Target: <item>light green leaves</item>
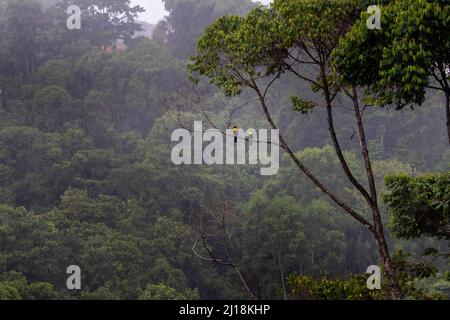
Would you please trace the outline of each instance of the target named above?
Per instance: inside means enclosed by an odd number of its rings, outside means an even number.
[[[315,102],[311,101],[307,101],[300,98],[296,96],[295,96],[291,98],[294,110],[302,113],[303,114],[307,114],[311,112],[315,108],[317,104]]]
[[[377,99],[379,105],[396,104],[399,109],[411,104],[422,104],[425,99],[426,87],[434,85],[435,79],[433,74],[439,66],[447,65],[450,60],[450,26],[449,22],[450,6],[448,1],[408,0],[396,0],[381,8],[383,30],[368,30],[365,24],[365,15],[363,14],[360,21],[356,23],[334,53],[334,62],[343,80],[354,85],[366,86]]]

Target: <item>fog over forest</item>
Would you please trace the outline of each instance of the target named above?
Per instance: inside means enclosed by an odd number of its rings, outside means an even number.
[[[276,0],[259,4],[250,0],[162,0],[167,16],[149,17],[135,0],[0,0],[0,300],[387,300],[391,299],[444,300],[450,299],[450,2],[425,0]],[[381,10],[366,11],[371,4]],[[75,4],[80,11],[66,10]]]

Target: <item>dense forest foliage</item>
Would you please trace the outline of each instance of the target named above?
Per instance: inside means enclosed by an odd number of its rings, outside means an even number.
[[[207,120],[223,130],[231,123],[244,128],[271,128],[252,91],[228,85],[240,85],[217,75],[214,87],[201,77],[194,84],[186,68],[212,78],[220,67],[205,69],[226,50],[233,49],[234,63],[270,65],[267,57],[280,51],[263,50],[273,38],[257,32],[273,35],[261,17],[274,12],[249,0],[164,0],[169,15],[155,26],[152,39],[140,35],[141,25],[137,18],[143,8],[132,6],[128,0],[0,0],[0,299],[389,299],[391,295],[384,273],[382,290],[367,290],[365,273],[369,265],[383,265],[375,238],[305,176],[287,154],[282,154],[280,173],[270,177],[259,176],[259,166],[175,166],[171,161],[171,132],[181,126],[191,127],[194,120]],[[370,83],[360,74],[341,73],[349,83],[364,87],[373,94],[387,93],[364,110],[364,122],[382,223],[404,299],[448,299],[450,295],[449,248],[450,232],[450,156],[444,107],[445,92],[418,85],[411,90],[389,91],[402,85],[401,81],[390,84],[381,76]],[[345,203],[370,218],[365,200],[349,180],[327,129],[327,107],[309,103],[321,96],[321,91],[275,63],[266,73],[278,76],[267,96],[271,112],[293,154],[326,184],[337,190]],[[367,186],[365,165],[361,158],[357,128],[348,98],[343,97],[339,107],[333,108],[334,121],[344,160],[356,180]],[[369,41],[356,26],[348,42],[335,55],[341,63],[335,68],[362,68],[354,61],[346,60],[357,42]],[[66,29],[67,7],[75,2],[83,10],[81,30]],[[68,290],[66,268],[74,264],[82,269],[82,290]],[[280,13],[294,16],[295,4],[321,3],[317,0],[275,1]],[[292,46],[299,39],[288,39],[299,31],[286,22],[284,46]],[[346,1],[358,15],[367,5],[367,1]],[[373,72],[379,66],[376,57],[370,57]],[[317,21],[313,19],[297,24],[299,29]],[[242,43],[232,37],[237,34],[247,40]],[[311,33],[324,31],[309,25]],[[388,7],[390,1],[377,1]],[[429,52],[440,53],[430,45]],[[389,31],[394,43],[395,30]]]

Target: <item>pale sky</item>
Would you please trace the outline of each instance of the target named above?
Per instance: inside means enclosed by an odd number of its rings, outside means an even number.
[[[133,5],[139,5],[145,8],[147,10],[140,17],[142,20],[155,24],[164,17],[167,13],[164,8],[164,6],[161,0],[133,0],[131,1]],[[270,0],[260,0],[263,4],[267,4],[272,1]]]

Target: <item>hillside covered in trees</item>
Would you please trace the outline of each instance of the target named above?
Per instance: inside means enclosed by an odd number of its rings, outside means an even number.
[[[366,1],[352,0],[276,0],[267,8],[249,0],[163,0],[169,15],[155,26],[141,28],[137,15],[144,10],[126,0],[0,0],[0,299],[128,299],[132,300],[265,299],[448,299],[450,295],[449,247],[450,233],[450,1],[421,0]],[[171,162],[172,132],[181,127],[192,128],[195,119],[223,131],[233,125],[243,128],[280,129],[280,170],[276,176],[260,176],[260,165],[176,165]],[[382,30],[367,30],[367,7],[375,3],[381,7]],[[382,267],[381,290],[368,290],[366,269],[373,264]],[[68,290],[66,269],[72,264],[81,267],[82,290]],[[81,7],[81,30],[70,30],[66,27],[67,9],[72,3]]]

